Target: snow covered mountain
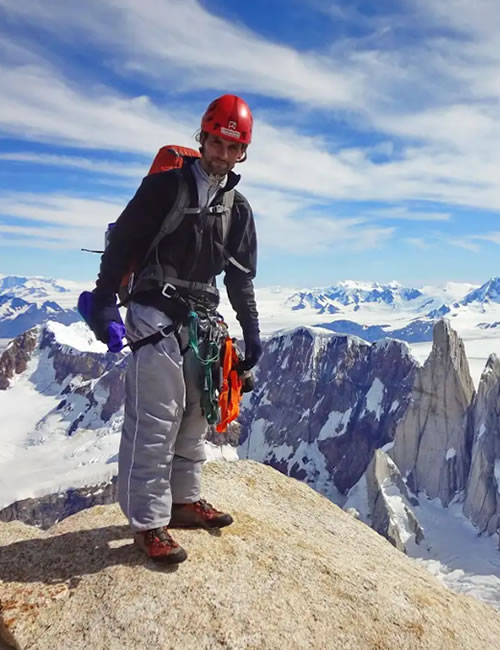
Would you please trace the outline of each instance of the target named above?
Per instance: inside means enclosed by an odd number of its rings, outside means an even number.
[[[446,510],[427,500],[426,495],[454,508],[451,524],[467,541],[470,556],[476,543],[491,565],[487,579],[490,591],[500,593],[500,568],[494,569],[494,541],[476,542],[476,532],[495,533],[500,510],[498,428],[497,416],[500,387],[500,366],[493,356],[488,362],[476,399],[462,342],[443,320],[435,329],[432,353],[423,367],[417,362],[404,342],[387,339],[370,344],[360,339],[302,327],[266,339],[265,353],[256,373],[256,391],[246,396],[241,418],[240,456],[259,460],[307,483],[337,503],[353,505],[367,522],[393,542],[436,570],[436,557],[443,538],[433,535],[447,518]],[[47,522],[116,496],[113,484],[122,418],[123,385],[126,354],[112,355],[93,338],[84,324],[48,323],[17,337],[0,356],[0,411],[3,421],[3,438],[0,450],[0,520],[20,517],[27,521]],[[483,579],[474,574],[470,579],[461,572],[460,589],[479,589],[483,598]],[[465,521],[461,508],[465,497],[468,515],[477,529]],[[489,592],[487,599],[499,606],[498,597]],[[423,533],[426,545],[417,544]]]
[[[392,458],[415,494],[424,489],[431,498],[439,498],[445,506],[466,489],[470,466],[470,442],[473,438],[469,415],[476,397],[463,344],[448,322],[441,320],[434,327],[432,352],[422,368],[416,361],[404,342],[388,339],[369,344],[356,338],[326,335],[302,328],[269,340],[256,375],[257,390],[249,396],[242,419],[241,452],[277,467],[286,473],[306,481],[323,493],[328,493],[325,475],[332,490],[346,495],[366,469],[376,449],[394,441]],[[495,373],[491,381],[500,393],[500,383]],[[490,370],[483,375],[483,383]]]
[[[280,331],[303,326],[318,326],[338,334],[352,334],[371,342],[389,337],[396,338],[410,343],[413,354],[423,363],[431,349],[432,328],[436,320],[444,316],[450,319],[464,341],[471,366],[472,377],[476,385],[490,353],[500,348],[500,304],[492,300],[498,281],[493,278],[480,287],[469,283],[447,283],[443,286],[405,287],[395,281],[387,284],[346,281],[327,288],[300,290],[282,287],[256,288],[256,294],[262,333],[270,337]],[[0,352],[10,339],[27,329],[51,319],[65,324],[81,320],[74,309],[80,292],[92,288],[92,281],[81,283],[41,278],[0,275]],[[235,336],[240,336],[240,327],[223,289],[220,309]]]
[[[487,537],[500,529],[500,458],[498,413],[500,389],[500,361],[492,354],[485,368],[476,395],[469,370],[463,343],[445,320],[434,325],[432,352],[422,367],[418,364],[401,341],[387,340],[369,344],[351,337],[329,336],[302,329],[269,340],[256,377],[257,390],[248,397],[242,420],[240,456],[256,459],[304,481],[366,522],[400,549],[418,559],[449,588],[476,596],[500,609],[500,565],[497,548],[498,540]]]
[[[0,509],[19,500],[43,497],[108,482],[117,473],[117,458],[119,439],[123,418],[124,376],[128,353],[113,354],[108,352],[106,346],[96,341],[83,321],[68,326],[53,322],[38,326],[16,337],[0,355],[0,411],[2,438],[0,449]],[[37,507],[33,503],[28,514],[35,520],[50,513],[36,513]],[[42,510],[57,509],[57,499],[49,498]],[[231,451],[209,449],[209,456],[218,457]],[[80,508],[85,507],[86,500],[80,491],[78,498]],[[58,505],[64,509],[67,505],[61,497]],[[12,515],[4,512],[3,516],[8,518]]]
[[[0,295],[0,337],[5,339],[12,338],[25,331],[41,323],[51,320],[65,324],[69,324],[81,320],[75,309],[64,309],[58,303],[51,300],[47,300],[43,302],[38,307],[36,303],[26,301],[19,297],[7,295]]]
[[[299,328],[268,340],[256,376],[257,389],[248,398],[241,419],[240,455],[268,463],[286,474],[307,482],[313,487],[336,501],[339,493],[344,493],[356,483],[364,471],[375,449],[391,441],[398,421],[407,408],[418,363],[411,356],[405,343],[387,340],[370,344],[353,337],[326,335],[313,329]]]
[[[409,324],[404,327],[396,329],[392,329],[387,325],[363,325],[350,320],[335,320],[330,322],[318,323],[317,327],[327,329],[339,334],[345,334],[357,336],[369,342],[374,342],[386,338],[392,338],[411,343],[417,343],[421,342],[432,341],[432,333],[434,324],[436,319],[426,318],[428,319],[414,319]]]
[[[467,283],[448,283],[442,286],[427,286],[416,289],[405,287],[395,282],[387,284],[367,283],[347,281],[330,288],[298,291],[287,289],[257,289],[257,298],[263,332],[269,335],[291,328],[305,325],[319,327],[340,334],[355,335],[372,342],[389,337],[405,341],[410,344],[412,353],[423,363],[431,351],[433,326],[442,317],[448,318],[464,342],[471,367],[472,377],[477,387],[483,369],[490,354],[500,349],[500,302],[494,301],[495,292],[500,283],[493,278],[480,287]],[[229,322],[233,324],[230,307],[225,308]]]
[[[115,470],[111,460],[116,453],[121,422],[118,416],[123,400],[123,380],[124,356],[107,353],[105,346],[94,341],[89,331],[82,322],[67,327],[55,322],[26,332],[15,339],[0,357],[0,403],[4,431],[8,428],[8,437],[4,434],[0,452],[0,503],[6,505],[13,500],[100,482],[104,478],[111,478]]]
[[[454,325],[463,336],[463,329],[472,329],[478,335],[479,325],[484,330],[488,324],[500,321],[500,300],[496,300],[500,286],[500,278],[493,278],[480,287],[466,283],[448,283],[441,287],[406,287],[397,282],[383,283],[344,281],[327,288],[297,290],[292,288],[260,288],[256,290],[262,329],[265,334],[300,326],[323,326],[335,332],[368,337],[371,341],[389,336],[410,342],[430,341],[433,322],[444,316],[456,319]],[[91,288],[93,282],[81,283],[36,277],[0,276],[0,338],[11,338],[33,326],[51,320],[68,324],[79,320],[75,307],[78,296],[82,290]],[[229,323],[238,332],[238,326],[226,295],[222,292],[221,309]]]
[[[491,303],[495,303],[500,304],[500,277],[494,277],[477,289],[470,291],[461,302],[462,305],[469,305],[474,303],[483,305]]]
[[[442,287],[427,286],[418,289],[404,286],[397,282],[393,282],[385,284],[350,281],[343,281],[332,287],[294,291],[283,299],[282,307],[295,312],[315,311],[317,315],[326,313],[339,314],[356,314],[356,318],[368,317],[370,324],[374,316],[381,318],[377,324],[382,325],[383,317],[392,319],[400,314],[404,318],[419,317],[438,318],[448,313],[453,309],[459,309],[471,304],[476,306],[500,302],[500,278],[492,278],[480,287],[466,283],[448,283]]]
[[[56,302],[65,308],[75,307],[75,296],[77,297],[80,291],[89,288],[86,283],[82,283],[66,280],[57,280],[48,278],[7,275],[0,275],[0,295],[8,295],[22,299],[30,303],[34,303],[40,305],[47,301],[51,301]]]
[[[494,300],[499,283],[498,278],[492,278],[480,287],[469,283],[447,283],[442,286],[406,287],[394,281],[388,284],[347,281],[325,288],[299,290],[282,287],[256,288],[256,294],[262,333],[266,336],[272,336],[281,331],[304,326],[315,326],[340,334],[351,334],[372,342],[389,337],[405,341],[411,345],[412,352],[422,363],[431,351],[432,328],[436,321],[445,316],[453,322],[453,326],[464,341],[476,387],[482,371],[490,353],[500,349],[500,302]],[[58,280],[0,275],[0,350],[16,335],[50,319],[66,324],[81,320],[74,309],[80,291],[91,289],[93,282],[80,283]],[[240,328],[224,290],[222,290],[220,310],[236,336],[240,336]]]
[[[347,306],[354,305],[358,307],[364,303],[375,303],[389,305],[396,307],[415,300],[424,296],[418,289],[405,287],[397,282],[392,282],[388,284],[355,282],[356,281],[343,281],[337,285],[324,289],[296,292],[287,301],[293,310],[303,309],[307,306],[317,309],[319,313],[333,309],[333,313],[339,310],[339,305]]]
[[[325,492],[346,492],[357,482],[366,468],[374,450],[394,440],[400,422],[421,400],[416,398],[414,385],[420,366],[404,342],[386,339],[371,344],[355,337],[341,336],[312,328],[299,328],[268,338],[264,344],[264,355],[256,374],[257,389],[246,398],[241,420],[241,452],[267,462]],[[67,477],[104,477],[109,469],[109,456],[100,454],[99,449],[110,449],[109,442],[121,425],[124,371],[127,353],[109,354],[103,344],[96,342],[85,324],[81,322],[66,326],[55,322],[40,326],[16,338],[0,356],[0,411],[10,433],[1,450],[0,494],[4,504],[15,485],[29,485],[28,476],[36,476],[40,488],[42,467],[46,465],[49,482],[56,476],[62,480],[65,472],[55,467],[66,458],[73,464]],[[452,345],[442,342],[434,353],[436,367],[430,374],[434,381],[447,356],[457,357]],[[431,388],[421,387],[422,394],[440,394],[440,382]],[[474,392],[467,367],[468,396],[465,400],[468,406]],[[410,471],[411,460],[397,463]],[[465,478],[453,479],[453,485],[463,485]],[[453,363],[468,364],[461,343],[463,360]],[[445,503],[453,496],[448,496],[436,493]],[[458,453],[458,443],[450,444]],[[41,462],[39,454],[46,454]]]
[[[15,276],[0,276],[0,339],[11,339],[31,328],[50,320],[65,324],[69,324],[81,320],[75,309],[76,299],[80,290],[80,285],[72,282],[64,282],[42,278]]]
[[[344,495],[359,481],[373,457],[374,449],[386,449],[409,488],[415,495],[422,492],[446,506],[456,499],[466,497],[467,512],[480,531],[495,532],[500,523],[500,448],[498,444],[498,404],[500,392],[500,363],[494,354],[490,357],[482,375],[478,393],[474,388],[463,343],[447,321],[441,320],[434,326],[432,351],[423,366],[418,365],[404,342],[388,339],[370,344],[358,339],[324,334],[319,331],[302,328],[268,339],[256,377],[256,390],[247,397],[241,421],[240,455],[265,462],[301,480],[335,500]]]
[[[484,298],[485,288],[494,281],[490,281],[480,288],[469,283],[448,283],[441,287],[428,286],[419,288],[406,287],[396,282],[386,284],[346,281],[327,288],[298,290],[283,288],[261,288],[256,291],[262,329],[265,334],[273,334],[280,330],[301,326],[323,327],[340,334],[353,334],[371,341],[392,337],[412,343],[431,342],[433,324],[444,316],[454,320],[454,326],[465,339],[484,338],[487,324],[500,322],[500,304]],[[221,307],[230,325],[236,324],[226,297],[222,299]],[[496,332],[490,332],[490,336],[496,336]]]

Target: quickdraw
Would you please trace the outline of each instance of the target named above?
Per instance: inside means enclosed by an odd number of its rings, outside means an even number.
[[[202,318],[196,311],[191,311],[188,316],[188,344],[203,368],[203,377],[201,405],[204,414],[209,424],[216,424],[219,418],[218,397],[218,378],[221,344],[223,322],[218,315],[214,317],[204,313]]]
[[[229,335],[228,327],[219,314],[214,315],[190,311],[188,319],[188,344],[203,368],[203,377],[201,406],[208,423],[216,426],[216,431],[220,433],[225,432],[229,423],[237,418],[239,414],[241,398],[248,380],[239,374],[238,369],[241,360],[241,355],[233,340]]]

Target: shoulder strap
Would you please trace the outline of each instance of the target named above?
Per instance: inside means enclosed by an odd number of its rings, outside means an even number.
[[[233,189],[224,193],[222,203],[224,210],[221,216],[222,222],[222,230],[223,242],[225,246],[227,240],[230,228],[232,210],[234,202],[235,194],[235,190]]]
[[[185,214],[190,201],[188,184],[183,174],[179,172],[178,177],[178,188],[176,198],[171,208],[164,218],[160,229],[147,250],[144,260],[146,261],[164,237],[177,229],[181,222]]]

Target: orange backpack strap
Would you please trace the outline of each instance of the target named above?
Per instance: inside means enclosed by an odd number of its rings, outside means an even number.
[[[160,148],[154,159],[150,169],[148,175],[182,168],[186,158],[201,158],[200,153],[192,148],[175,145],[167,145]],[[143,259],[146,260],[154,249],[163,238],[177,228],[180,223],[189,204],[189,193],[186,182],[181,178],[179,185],[179,190],[177,198],[168,214],[164,218],[160,231],[150,245]],[[135,273],[140,264],[141,260],[133,260],[129,268],[121,279],[119,294],[121,304],[126,305],[131,298],[132,290],[137,279]]]

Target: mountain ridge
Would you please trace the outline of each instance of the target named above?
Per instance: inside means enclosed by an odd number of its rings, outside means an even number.
[[[400,431],[399,460],[401,479],[390,479],[394,486],[388,493],[381,467],[390,467],[390,460],[380,461],[373,473],[380,484],[369,489],[381,496],[371,500],[378,509],[372,525],[400,548],[406,549],[409,537],[417,534],[420,526],[411,513],[413,494],[408,495],[405,513],[411,533],[401,531],[394,490],[404,481],[414,495],[425,489],[449,503],[460,497],[458,491],[469,488],[471,472],[484,477],[478,490],[467,492],[471,521],[487,534],[494,534],[500,499],[496,493],[497,460],[495,442],[495,396],[500,390],[500,373],[491,362],[483,371],[489,382],[478,387],[485,398],[475,408],[475,421],[482,424],[473,431],[464,419],[475,403],[462,345],[443,320],[436,338],[435,349],[424,366],[417,363],[406,343],[389,338],[370,344],[354,336],[343,336],[308,327],[300,327],[264,340],[264,355],[256,371],[256,391],[246,395],[241,414],[240,456],[257,459],[299,480],[341,505],[360,481],[377,449],[390,453]],[[18,338],[0,358],[0,368],[11,368],[7,389],[0,392],[0,409],[9,424],[9,437],[2,445],[1,492],[10,504],[0,517],[28,516],[33,521],[53,521],[79,507],[91,504],[95,494],[79,488],[109,481],[116,472],[117,451],[122,420],[123,376],[127,356],[117,357],[93,348],[83,322],[65,327],[52,322]],[[449,401],[457,385],[465,387],[462,400]],[[449,388],[441,388],[443,371],[448,378]],[[20,412],[26,424],[16,432]],[[436,471],[447,478],[436,485]],[[439,452],[432,453],[432,440],[439,444]],[[417,551],[417,557],[431,546],[426,536],[425,549]],[[479,575],[474,584],[484,589]],[[497,604],[494,593],[487,598]],[[417,498],[425,505],[426,495]],[[386,520],[396,522],[386,527]]]

